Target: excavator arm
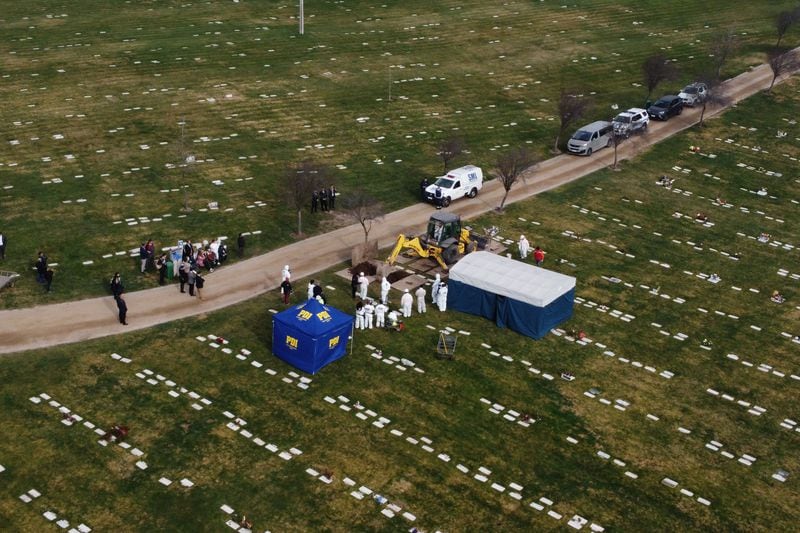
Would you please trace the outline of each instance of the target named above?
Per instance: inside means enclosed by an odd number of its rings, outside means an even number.
[[[442,257],[442,248],[435,246],[424,247],[418,237],[408,238],[402,234],[398,236],[397,241],[391,253],[386,262],[392,266],[395,262],[397,257],[403,249],[408,249],[414,252],[420,257],[426,258],[430,257],[434,258],[437,262],[445,271],[449,269]]]

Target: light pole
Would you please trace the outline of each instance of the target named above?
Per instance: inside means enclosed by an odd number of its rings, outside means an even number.
[[[304,35],[304,0],[299,0],[299,33],[300,35]]]
[[[181,172],[184,183],[182,187],[184,194],[184,202],[183,211],[188,212],[192,210],[189,206],[188,187],[190,186],[184,182],[186,182],[187,174],[196,160],[195,155],[188,153],[185,137],[185,128],[186,122],[185,117],[182,117],[180,122],[181,130],[181,154],[182,160],[180,163]]]

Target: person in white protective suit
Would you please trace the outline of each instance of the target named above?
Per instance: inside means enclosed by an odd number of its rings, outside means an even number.
[[[364,308],[365,320],[365,329],[373,329],[373,320],[375,309],[375,307],[370,300],[367,300],[364,305],[363,310]]]
[[[385,324],[385,315],[388,310],[388,306],[382,303],[378,303],[375,307],[376,321],[376,327],[383,328]]]
[[[356,315],[355,328],[359,330],[363,330],[365,323],[364,324],[365,314],[364,307],[363,303],[359,301],[356,305]]]
[[[407,318],[411,316],[413,302],[413,298],[408,289],[405,289],[404,293],[401,299],[401,306],[402,312],[404,317]]]
[[[432,302],[434,305],[438,305],[438,294],[439,288],[442,282],[439,274],[437,273],[434,280],[432,284],[431,291]]]
[[[381,284],[381,301],[384,305],[388,305],[388,296],[391,286],[391,285],[386,276],[383,276]]]
[[[361,272],[358,279],[359,289],[359,296],[362,300],[366,300],[367,296],[369,280],[368,279],[363,272]]]
[[[421,286],[416,290],[415,294],[417,302],[417,312],[420,314],[426,313],[426,292],[423,286]]]
[[[437,298],[439,310],[443,312],[446,311],[447,303],[447,299],[448,289],[446,284],[442,283],[437,294]]]

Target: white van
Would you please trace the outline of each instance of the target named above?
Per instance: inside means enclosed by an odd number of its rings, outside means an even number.
[[[448,207],[452,201],[464,197],[474,198],[482,187],[483,175],[481,168],[473,165],[467,165],[450,171],[444,176],[438,177],[434,182],[425,189],[425,199],[430,202],[434,203],[438,207]]]
[[[594,151],[611,145],[613,133],[613,126],[611,122],[603,121],[597,121],[578,129],[567,144],[569,152],[581,155],[590,156]]]

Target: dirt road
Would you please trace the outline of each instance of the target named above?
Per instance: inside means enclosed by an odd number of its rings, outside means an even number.
[[[117,322],[115,302],[110,296],[15,310],[0,311],[0,354],[76,342],[135,330],[223,308],[272,290],[277,304],[281,270],[284,264],[291,265],[294,279],[301,279],[349,259],[351,248],[364,240],[361,225],[355,224],[325,234],[309,238],[257,257],[243,261],[207,275],[203,301],[181,298],[175,285],[126,294],[129,326],[123,326]],[[605,150],[589,158],[561,155],[540,163],[527,177],[526,182],[519,182],[511,191],[507,203],[516,202],[580,178],[613,163],[613,150]],[[422,230],[434,207],[420,203],[389,214],[370,232],[382,248],[393,243],[398,233],[411,228]],[[700,110],[687,108],[682,115],[664,123],[651,123],[649,131],[635,147],[632,142],[621,145],[618,151],[619,158],[631,158],[635,153],[695,124],[699,118]],[[768,87],[772,77],[770,67],[762,65],[723,83],[723,91],[734,103]],[[503,194],[502,186],[495,179],[485,185],[479,196],[473,200],[456,202],[450,209],[465,218],[474,218],[498,206]],[[720,113],[721,109],[706,111],[707,117]]]

